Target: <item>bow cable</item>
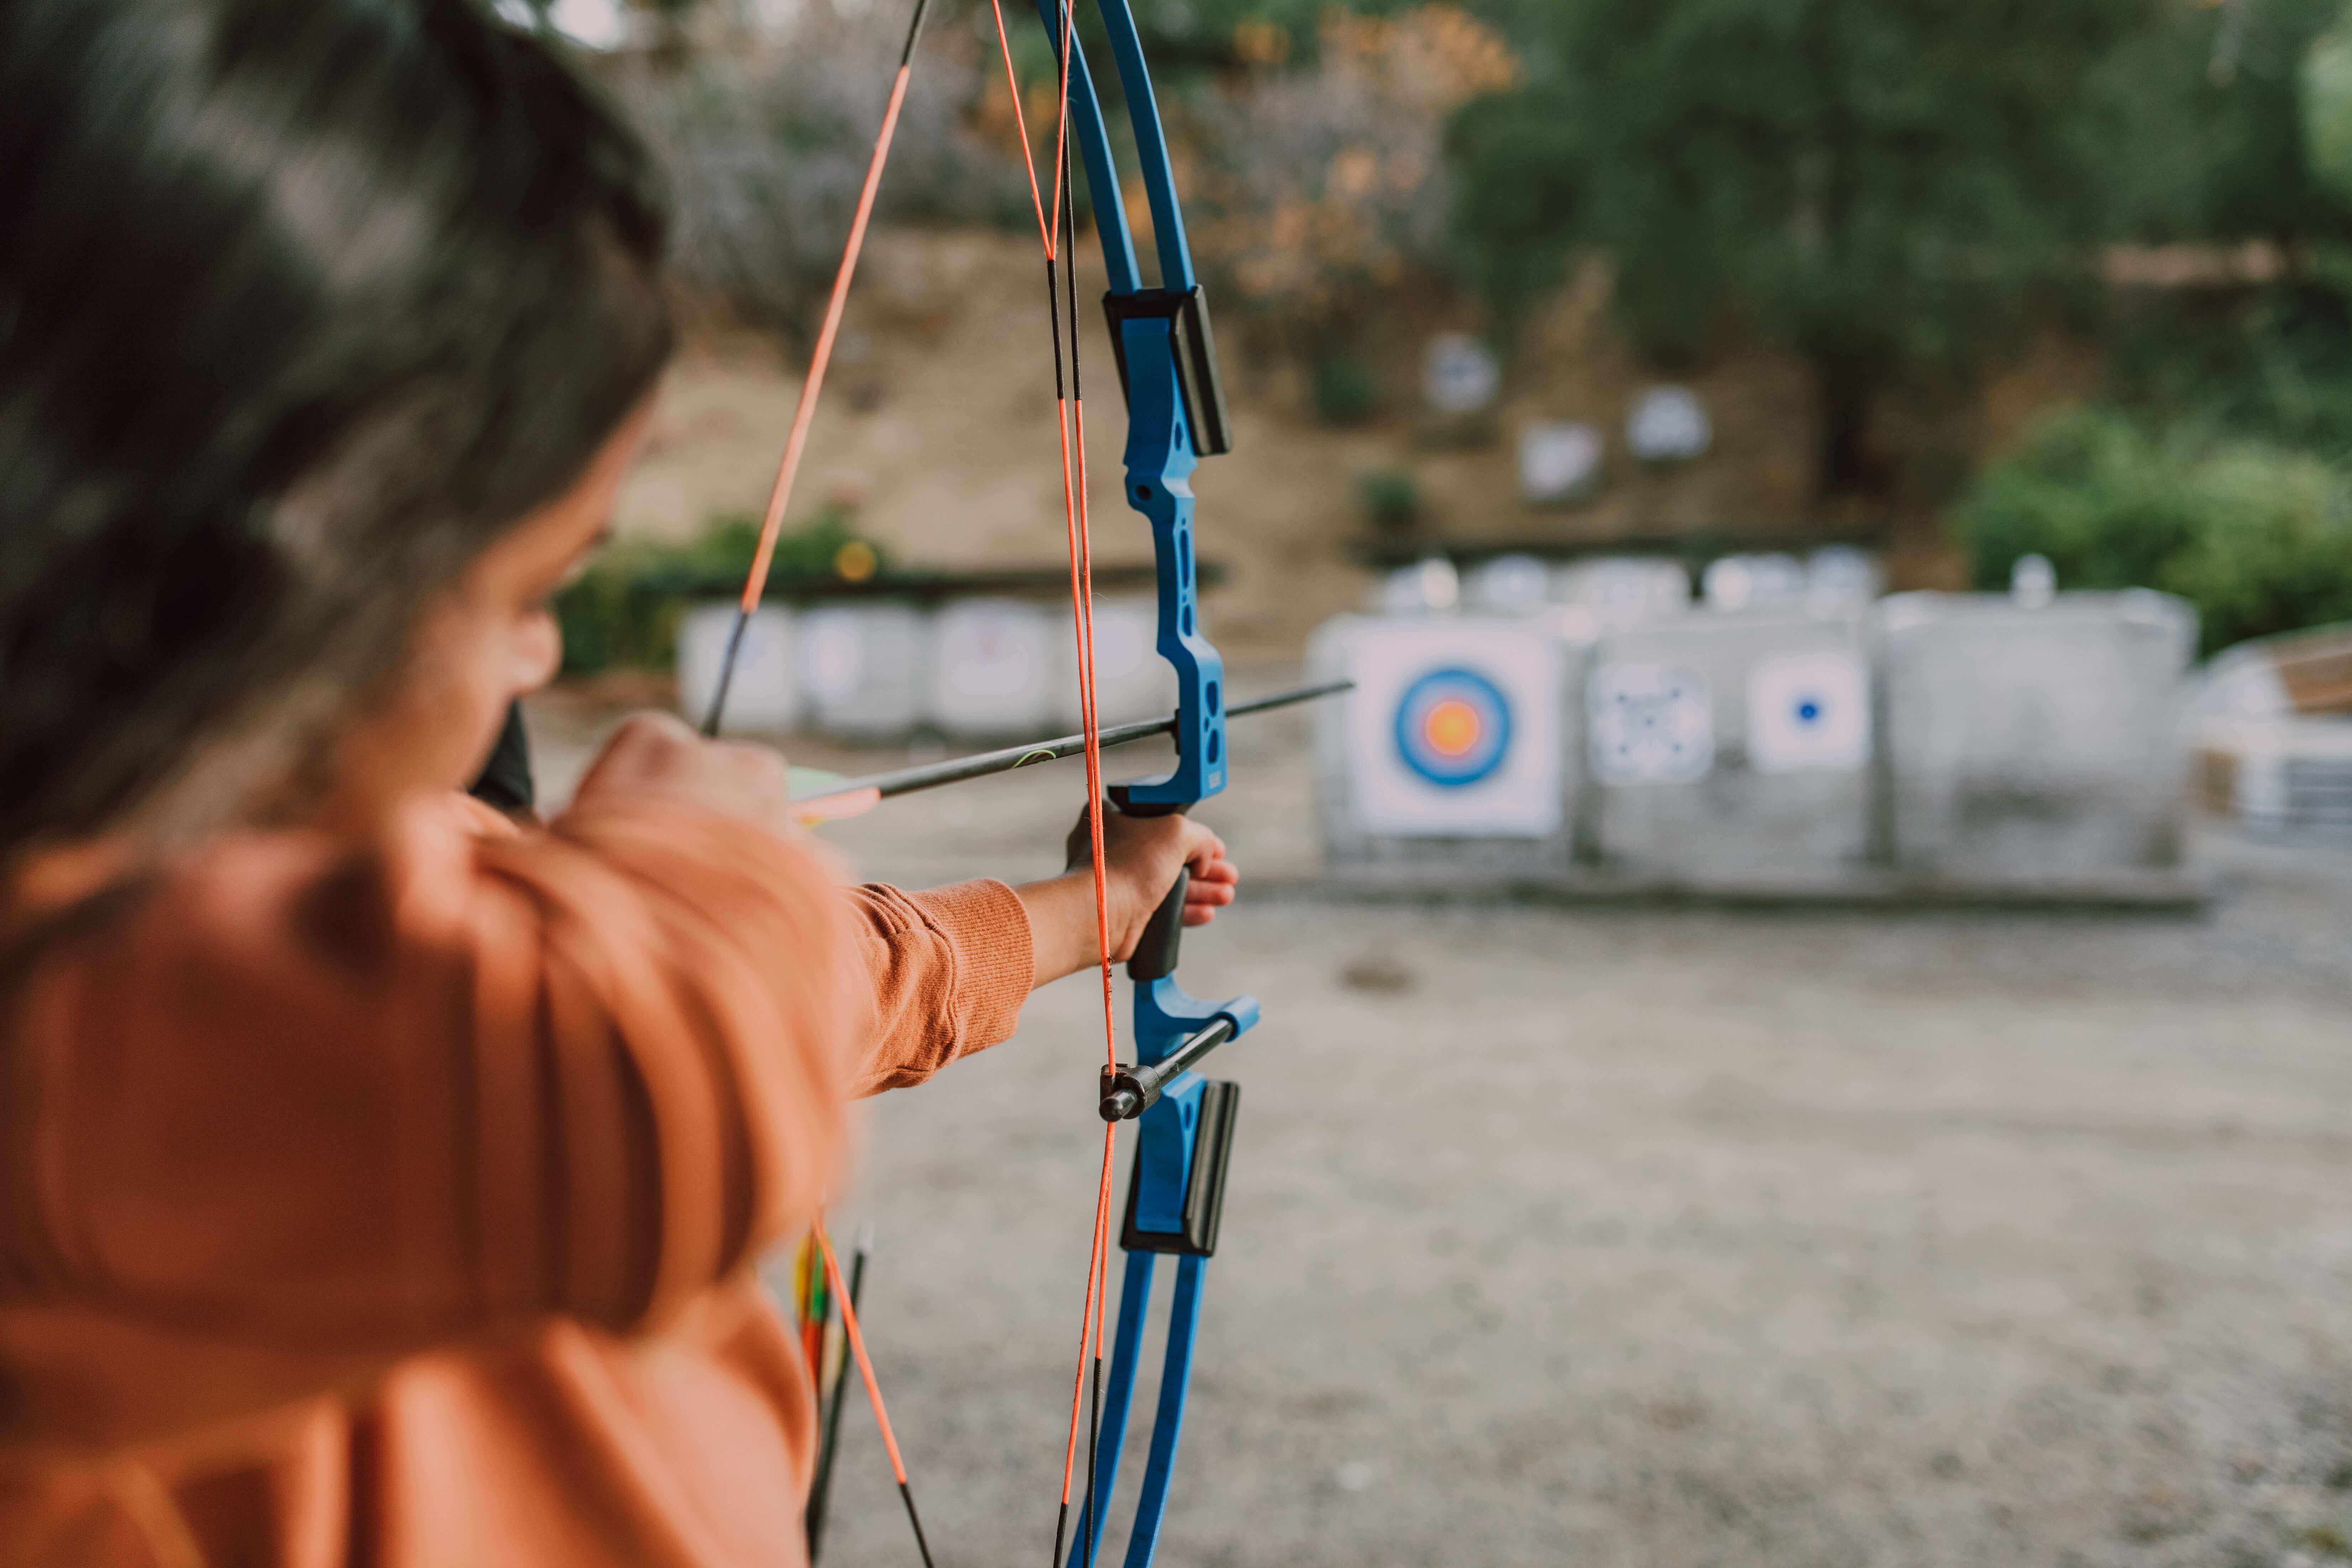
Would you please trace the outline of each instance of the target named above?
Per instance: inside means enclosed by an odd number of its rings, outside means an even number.
[[[1068,193],[1063,205],[1063,281],[1067,311],[1071,368],[1071,444],[1076,455],[1076,518],[1075,561],[1078,582],[1075,615],[1085,652],[1084,727],[1090,765],[1089,808],[1105,1014],[1107,1070],[1115,1075],[1118,1067],[1108,921],[1101,744],[1093,609],[1090,526],[1076,277],[1075,184],[1070,143],[1063,137],[1058,184]],[[1091,1268],[1096,1279],[1089,1377],[1090,1405],[1087,1484],[1080,1523],[1087,1568],[1092,1568],[1095,1549],[1103,1368],[1103,1344],[1108,1301],[1108,1255],[1116,1130],[1105,1138],[1096,1211]],[[1074,21],[1063,38],[1063,116],[1067,117],[1070,58],[1076,47]],[[1060,0],[1065,16],[1074,17],[1075,0]]]
[[[842,258],[835,274],[825,312],[796,405],[786,444],[770,492],[754,555],[742,589],[738,610],[703,729],[707,737],[718,735],[729,690],[751,616],[761,605],[783,518],[793,491],[885,167],[909,84],[912,62],[930,0],[917,0],[879,131],[873,147]]]

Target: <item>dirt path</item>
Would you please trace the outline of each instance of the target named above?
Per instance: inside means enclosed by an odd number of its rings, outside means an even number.
[[[2322,1563],[2352,1552],[2352,854],[2222,847],[2231,894],[2208,920],[1370,908],[1262,897],[1187,949],[1192,984],[1259,994],[1268,1022],[1218,1061],[1246,1100],[1162,1562],[1173,1564],[2014,1565]],[[877,1105],[843,1231],[868,1218],[880,1233],[867,1310],[876,1352],[944,1568],[1042,1561],[1050,1542],[1098,1134],[1088,1106],[1098,1045],[1084,981],[1039,994],[1016,1041]],[[901,802],[842,836],[869,870],[920,882],[986,870],[1037,875],[1077,795],[1066,771]],[[1254,792],[1215,808],[1257,873],[1312,867],[1297,727],[1252,730]],[[862,1410],[853,1411],[829,1564],[912,1563],[887,1468]]]

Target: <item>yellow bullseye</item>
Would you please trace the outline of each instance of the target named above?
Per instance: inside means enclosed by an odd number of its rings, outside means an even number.
[[[1423,719],[1423,735],[1433,750],[1446,757],[1458,757],[1467,754],[1478,742],[1484,725],[1474,705],[1458,699],[1448,699],[1434,705]]]

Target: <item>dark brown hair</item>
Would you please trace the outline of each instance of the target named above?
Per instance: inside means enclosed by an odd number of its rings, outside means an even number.
[[[653,169],[636,140],[548,47],[462,0],[9,0],[0,6],[0,853],[119,821],[204,755],[228,755],[242,784],[296,770],[366,688],[397,666],[420,605],[502,531],[571,483],[660,370],[672,342],[659,268],[667,218]]]

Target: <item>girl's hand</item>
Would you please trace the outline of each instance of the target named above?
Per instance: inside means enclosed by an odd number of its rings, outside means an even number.
[[[1225,857],[1225,845],[1213,831],[1185,816],[1134,817],[1107,807],[1104,812],[1105,879],[1112,961],[1130,957],[1148,922],[1181,868],[1191,870],[1183,916],[1185,926],[1204,925],[1234,899],[1240,873]],[[1036,985],[1092,966],[1098,963],[1089,823],[1083,813],[1067,840],[1067,870],[1063,876],[1016,889],[1031,921]]]
[[[575,806],[624,796],[654,796],[719,812],[780,834],[789,831],[795,820],[789,799],[789,771],[782,754],[768,747],[705,739],[675,717],[656,712],[633,715],[616,730],[585,775],[574,797]]]
[[[1191,871],[1183,916],[1184,926],[1206,925],[1218,910],[1234,900],[1239,871],[1225,857],[1225,845],[1213,831],[1183,816],[1131,816],[1107,806],[1103,814],[1107,889],[1115,962],[1129,957],[1181,868]],[[1066,841],[1066,868],[1071,873],[1092,871],[1090,814],[1083,813]]]

